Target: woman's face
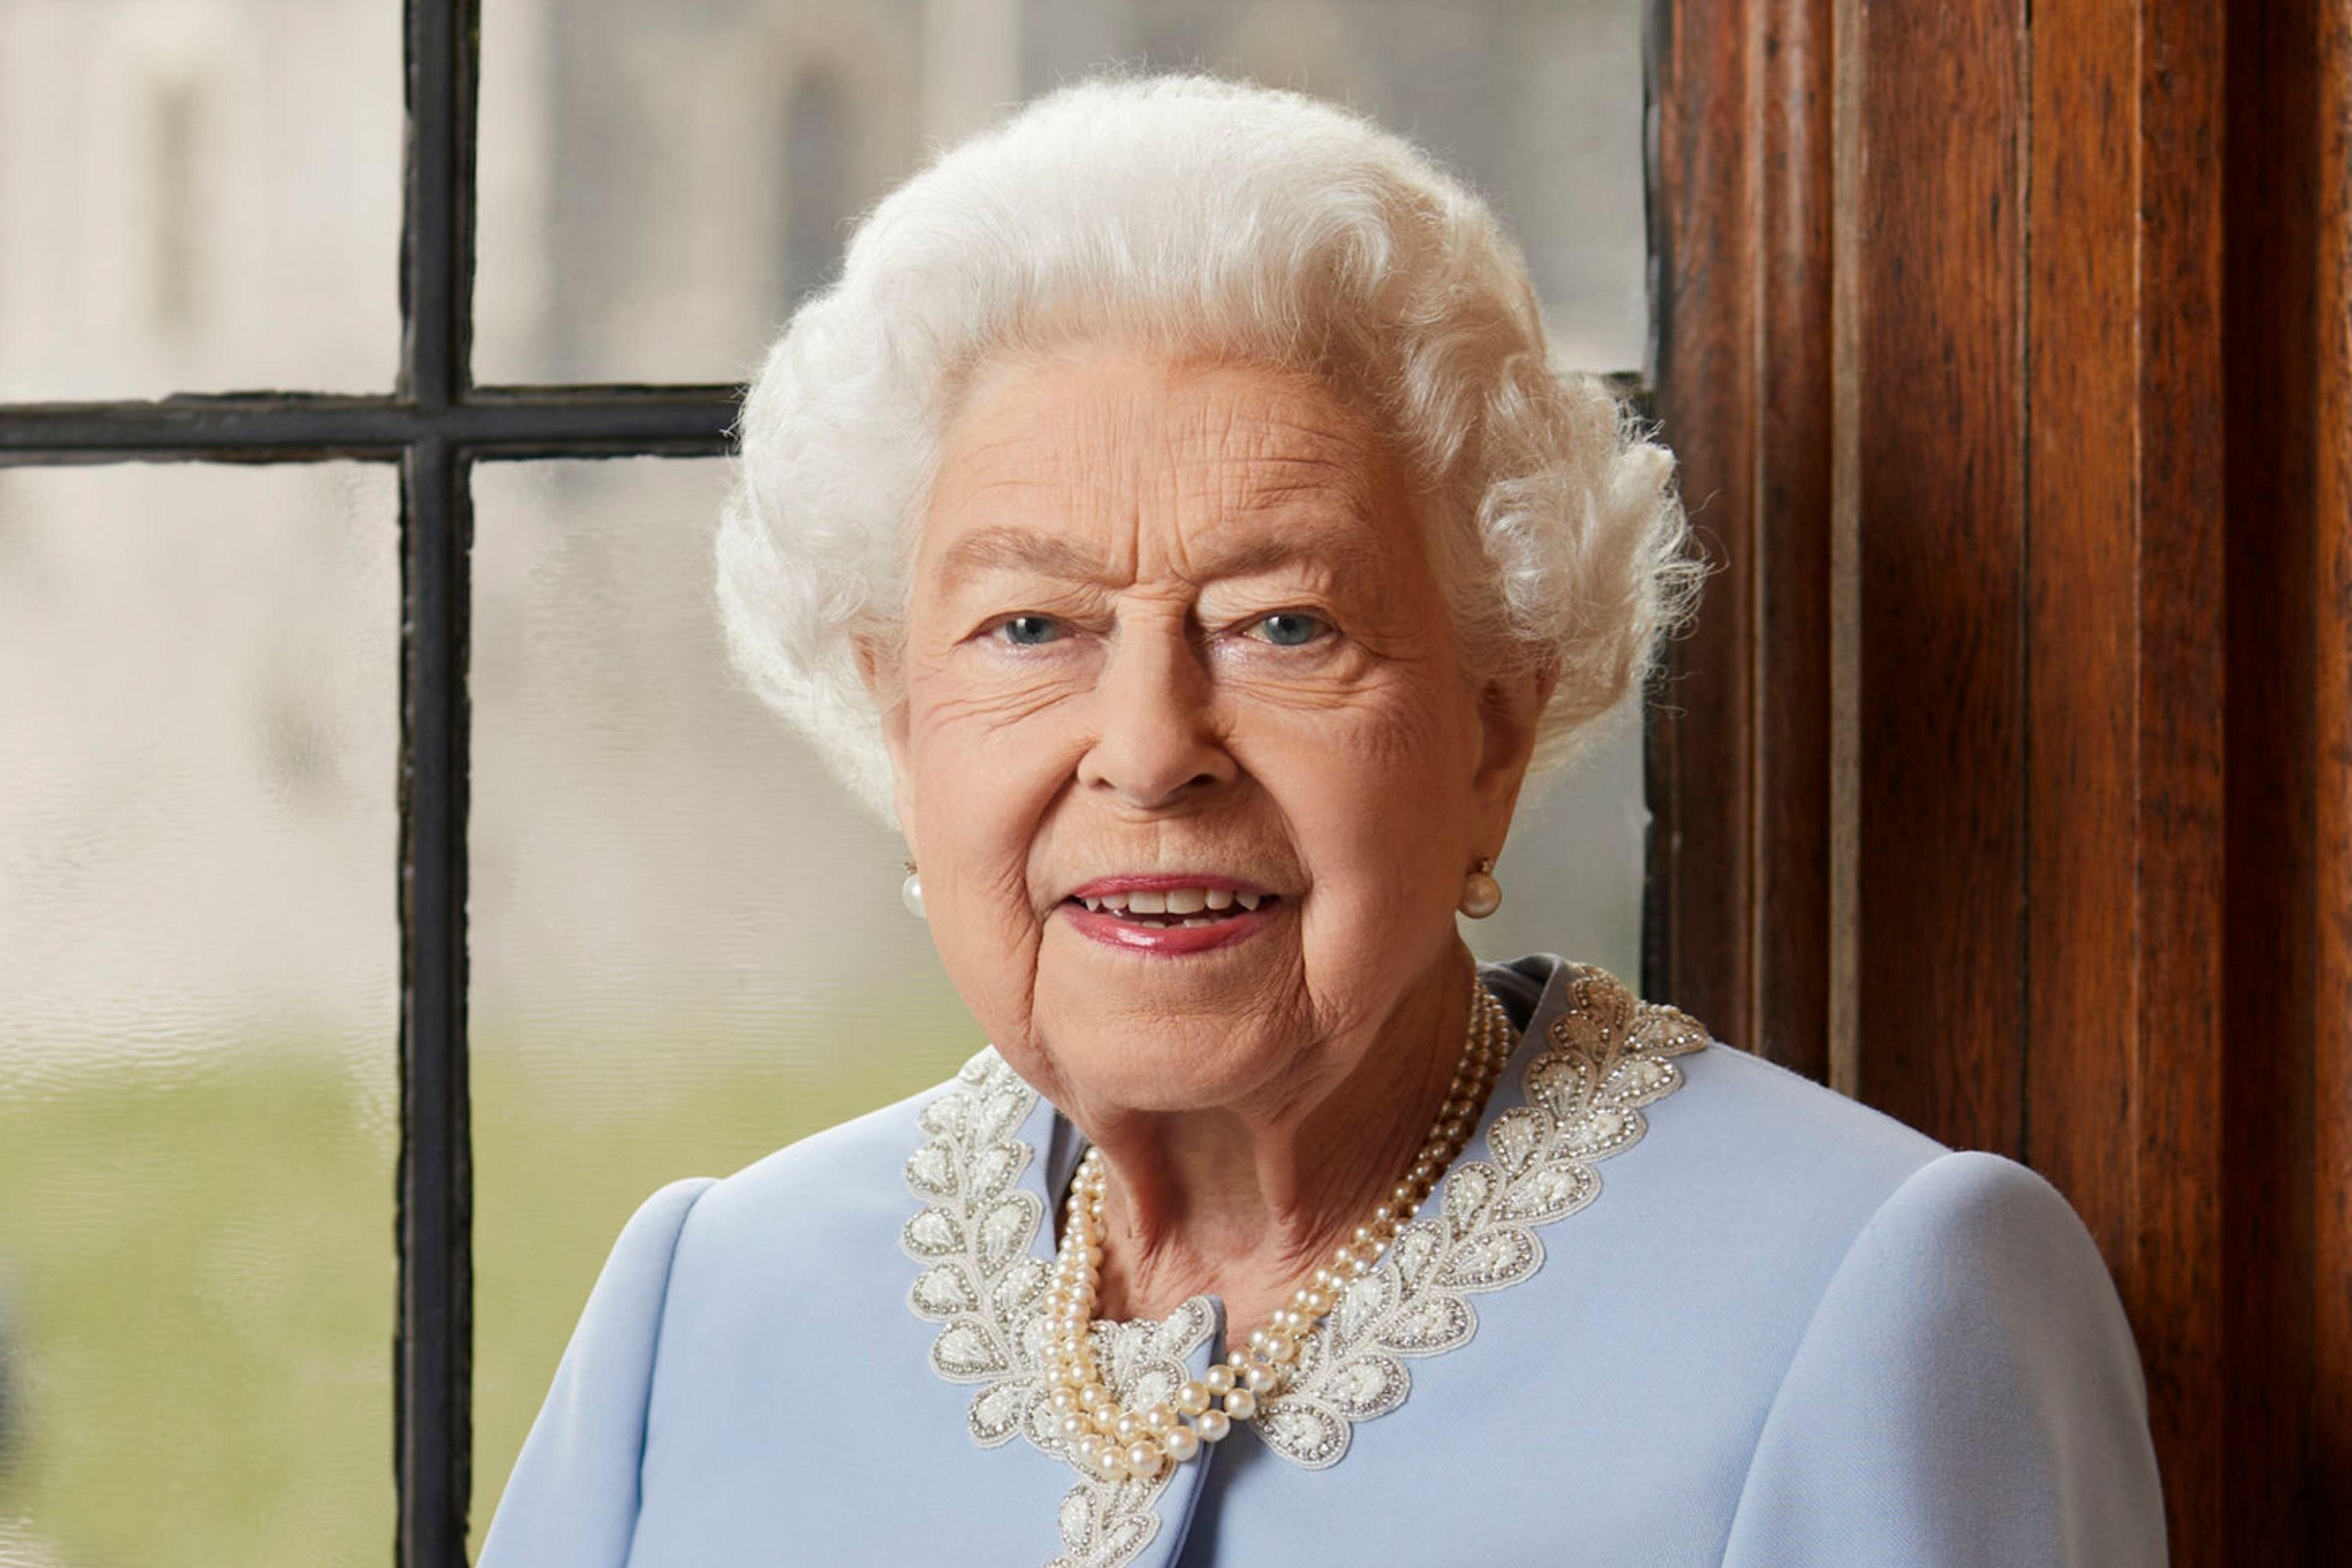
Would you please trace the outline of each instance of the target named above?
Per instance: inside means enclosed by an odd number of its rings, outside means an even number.
[[[1186,1110],[1293,1095],[1349,1070],[1407,997],[1457,964],[1453,912],[1467,868],[1501,845],[1540,696],[1468,678],[1403,478],[1366,420],[1318,384],[1262,369],[1174,363],[1106,351],[999,366],[977,383],[947,438],[916,555],[898,704],[887,714],[903,826],[919,863],[931,930],[951,979],[1008,1062],[1067,1110]]]

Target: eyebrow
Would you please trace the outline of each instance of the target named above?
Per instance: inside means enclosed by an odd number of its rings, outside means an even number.
[[[940,559],[940,575],[952,584],[992,571],[1026,571],[1058,579],[1085,582],[1103,575],[1099,560],[1068,542],[1003,525],[978,529],[955,542]]]
[[[950,546],[940,560],[940,574],[952,584],[995,570],[1025,571],[1065,581],[1084,583],[1103,582],[1110,575],[1098,557],[1064,540],[1001,525],[976,529]],[[1199,575],[1204,579],[1255,575],[1297,563],[1355,565],[1371,553],[1360,539],[1320,540],[1277,537],[1258,540],[1210,554],[1199,563]]]

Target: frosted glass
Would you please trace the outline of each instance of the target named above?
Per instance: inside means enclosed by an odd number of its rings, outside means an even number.
[[[403,89],[402,7],[392,0],[0,0],[0,400],[108,398],[260,387],[335,391],[387,391],[397,371]]]
[[[794,1139],[941,1079],[982,1043],[939,968],[925,929],[900,907],[903,845],[845,795],[795,738],[730,679],[711,602],[709,542],[726,476],[717,460],[646,460],[485,466],[476,471],[471,1037],[476,1185],[476,1536],[485,1526],[596,1270],[630,1210],[660,1184],[688,1174],[724,1174]]]
[[[297,468],[119,468],[0,471],[0,1565],[173,1564],[176,1568],[287,1568],[381,1560],[391,1541],[397,1000],[395,769],[399,595],[395,490],[388,469],[338,465]]]
[[[1489,195],[1524,245],[1559,350],[1572,364],[1610,372],[1642,368],[1646,339],[1641,0],[484,0],[478,371],[485,382],[744,379],[795,301],[833,273],[847,222],[919,165],[930,147],[988,123],[1008,105],[1108,62],[1214,68],[1347,101],[1430,145]]]
[[[1642,737],[1632,725],[1595,742],[1569,774],[1523,799],[1496,872],[1506,894],[1503,908],[1487,921],[1463,922],[1464,936],[1480,958],[1496,962],[1543,952],[1600,965],[1638,990],[1639,984],[1646,836],[1650,816],[1645,804]]]

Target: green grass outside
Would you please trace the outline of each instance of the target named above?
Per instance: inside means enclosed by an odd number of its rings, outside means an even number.
[[[391,1045],[379,1069],[360,1072],[289,1046],[215,1054],[195,1068],[18,1093],[0,1076],[0,1333],[7,1357],[9,1453],[0,1463],[0,1564],[20,1568],[298,1568],[391,1561],[394,1519],[391,1373],[394,1293]],[[896,1021],[893,1038],[848,1030],[838,1047],[795,1040],[756,1054],[718,1028],[699,1036],[671,1019],[636,1048],[604,1041],[576,1051],[478,1027],[474,1060],[477,1281],[474,1540],[477,1543],[596,1271],[625,1216],[654,1189],[684,1174],[724,1174],[788,1142],[941,1079],[977,1046],[971,1024],[949,1004],[928,1002]]]

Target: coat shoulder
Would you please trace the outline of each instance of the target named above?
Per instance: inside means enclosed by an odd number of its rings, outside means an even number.
[[[846,1236],[895,1235],[913,1207],[905,1175],[909,1157],[925,1140],[920,1120],[924,1107],[954,1089],[957,1080],[950,1079],[784,1146],[711,1184],[695,1205],[680,1253],[717,1257],[749,1249],[818,1247]]]

